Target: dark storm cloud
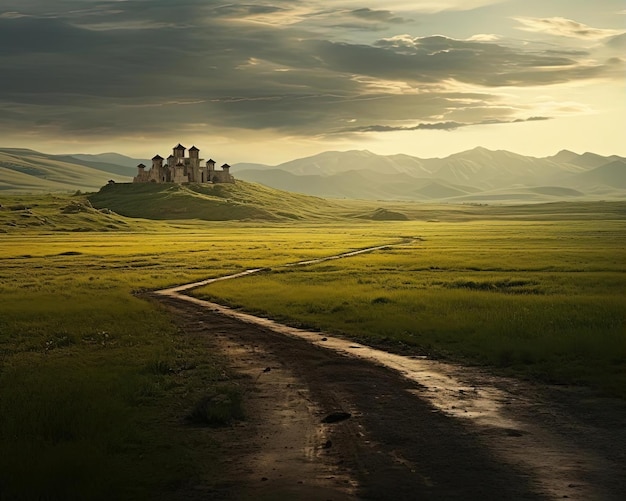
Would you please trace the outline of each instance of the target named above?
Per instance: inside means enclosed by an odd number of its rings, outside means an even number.
[[[310,26],[318,11],[299,11],[302,2],[275,1],[267,4],[227,3],[208,0],[47,1],[39,0],[5,0],[0,11],[0,64],[4,71],[0,83],[0,105],[11,112],[0,114],[0,130],[38,129],[59,133],[111,136],[128,133],[157,133],[177,127],[204,129],[210,128],[277,129],[293,134],[310,135],[341,132],[353,123],[353,131],[376,127],[395,127],[400,122],[420,122],[435,129],[438,123],[454,123],[465,126],[491,120],[507,123],[516,119],[513,107],[496,110],[497,99],[490,93],[451,93],[446,82],[455,81],[482,87],[546,85],[603,75],[612,63],[589,63],[590,53],[557,49],[541,50],[481,42],[460,41],[441,36],[385,38],[368,45],[324,39]],[[399,24],[405,21],[389,11],[365,9],[323,11],[324,21],[353,22]],[[457,112],[469,116],[467,122],[446,119]],[[308,18],[306,31],[293,19]],[[353,122],[382,124],[359,128]],[[273,25],[267,21],[274,18],[286,21]]]
[[[67,52],[74,52],[79,46],[85,50],[91,50],[106,41],[101,35],[76,28],[65,22],[54,19],[30,17],[26,16],[14,18],[0,18],[0,56],[9,56],[28,57],[29,54],[61,54]]]

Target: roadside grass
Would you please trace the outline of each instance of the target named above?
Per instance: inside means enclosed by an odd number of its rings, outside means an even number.
[[[0,499],[171,499],[190,486],[219,484],[224,446],[210,427],[226,425],[245,416],[245,401],[239,390],[238,378],[220,356],[210,351],[210,341],[178,330],[158,304],[137,297],[134,293],[226,274],[261,265],[270,266],[348,250],[380,242],[380,235],[370,235],[366,229],[258,227],[225,223],[177,222],[169,223],[127,220],[128,232],[84,232],[52,231],[46,226],[20,227],[0,237]],[[62,225],[83,226],[71,213]],[[55,212],[54,203],[66,204],[66,198],[51,204],[49,211]]]
[[[205,353],[203,343],[185,336],[173,326],[166,314],[152,305],[129,294],[127,283],[120,281],[114,286],[84,288],[80,277],[82,265],[73,266],[68,257],[64,268],[32,270],[42,282],[36,290],[21,287],[21,276],[10,282],[3,276],[0,330],[0,499],[152,499],[156,493],[170,493],[204,472],[219,474],[219,446],[208,436],[201,454],[190,447],[194,439],[181,423],[182,416],[200,394],[223,379],[226,363],[214,354]],[[183,367],[194,367],[182,377],[179,371]],[[196,465],[202,458],[205,472]]]
[[[609,394],[626,397],[626,332],[624,322],[626,279],[626,229],[623,221],[586,222],[582,221],[518,222],[481,221],[461,224],[440,223],[434,226],[404,223],[405,233],[422,235],[422,240],[393,249],[303,268],[275,269],[270,273],[217,283],[194,291],[194,295],[236,306],[292,324],[337,333],[372,343],[410,349],[428,354],[493,366],[514,374],[539,378],[556,383],[576,383],[592,385]]]

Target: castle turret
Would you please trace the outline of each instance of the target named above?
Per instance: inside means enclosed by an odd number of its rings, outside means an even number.
[[[183,158],[185,155],[186,148],[179,143],[176,147],[173,148],[173,156],[177,158]]]
[[[195,158],[195,159],[199,158],[199,150],[194,144],[189,150],[189,157],[191,158]]]
[[[167,181],[164,171],[163,166],[163,159],[160,155],[156,155],[156,156],[152,158],[152,167],[150,171],[150,178],[157,182],[163,182]]]
[[[222,183],[230,183],[234,182],[234,178],[230,175],[230,165],[224,163],[221,167],[222,171],[215,174],[215,178],[217,182]]]
[[[163,164],[163,160],[164,160],[160,155],[156,155],[156,156],[152,158],[152,167],[160,169],[161,168]]]
[[[207,173],[207,181],[213,181],[215,169],[215,162],[213,159],[209,159],[206,163],[207,168],[208,172]]]
[[[145,170],[146,166],[142,163],[139,163],[137,167],[138,171],[137,174],[138,175],[133,178],[133,182],[146,182],[148,179],[148,174]]]

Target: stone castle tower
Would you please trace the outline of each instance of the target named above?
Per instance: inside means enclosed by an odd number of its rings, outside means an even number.
[[[138,164],[138,175],[134,177],[133,182],[138,183],[154,182],[159,183],[235,183],[234,179],[230,172],[230,166],[226,164],[222,165],[221,170],[215,170],[215,161],[210,159],[204,164],[199,155],[200,150],[193,145],[188,151],[189,157],[185,156],[186,148],[180,144],[173,148],[173,153],[167,159],[164,165],[164,160],[159,154],[152,158],[152,166],[147,172],[145,164]]]

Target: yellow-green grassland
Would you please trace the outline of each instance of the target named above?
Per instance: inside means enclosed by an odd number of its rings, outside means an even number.
[[[193,294],[292,324],[314,328],[392,349],[451,359],[550,382],[591,385],[604,394],[626,397],[626,294],[626,203],[551,204],[534,206],[436,206],[281,198],[281,211],[272,211],[272,193],[266,192],[253,204],[246,197],[251,185],[241,184],[243,191],[219,194],[168,192],[142,193],[142,204],[129,204],[121,194],[5,196],[0,201],[0,499],[162,499],[201,478],[206,484],[219,479],[221,446],[206,429],[189,423],[195,405],[213,391],[237,394],[237,377],[219,354],[206,350],[206,340],[181,333],[162,307],[137,293],[260,267],[268,268],[260,274],[195,290]],[[305,267],[282,267],[289,263],[384,244],[399,244],[389,249]],[[220,206],[220,220],[211,222],[209,202]],[[173,218],[155,209],[167,203]],[[234,206],[239,220],[226,220]]]

